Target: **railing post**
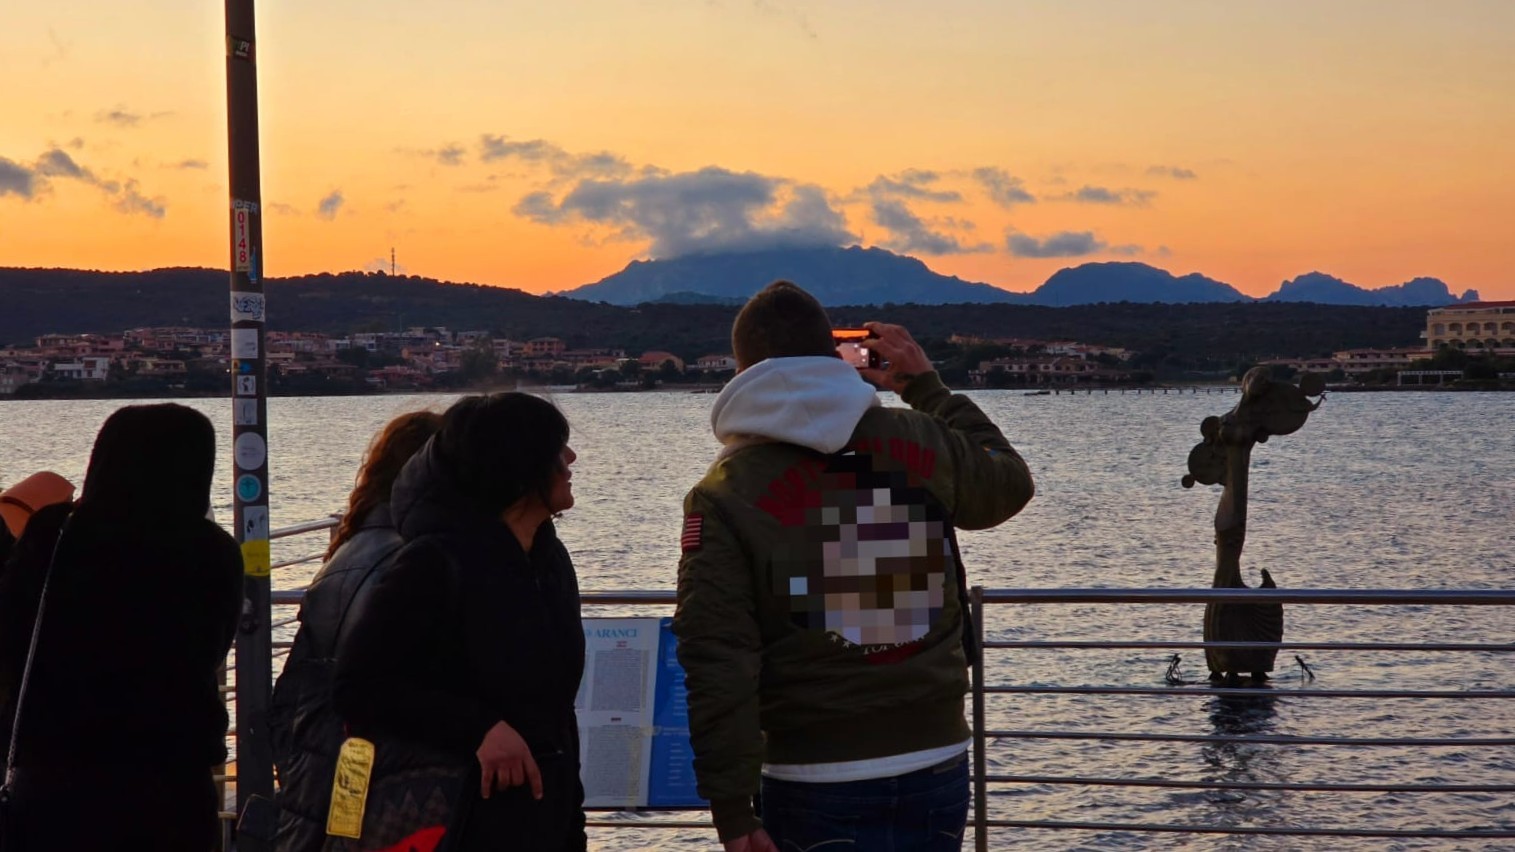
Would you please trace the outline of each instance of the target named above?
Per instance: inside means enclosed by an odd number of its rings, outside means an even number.
[[[975,849],[979,852],[988,852],[987,818],[987,766],[985,733],[987,729],[985,714],[985,665],[984,660],[985,652],[983,590],[981,586],[973,586],[970,592],[973,623],[976,634],[977,653],[972,665],[972,710],[974,779],[974,811]]]

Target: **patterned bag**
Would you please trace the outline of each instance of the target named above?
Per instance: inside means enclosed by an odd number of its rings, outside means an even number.
[[[377,758],[367,789],[362,813],[360,838],[328,836],[323,852],[444,852],[457,846],[457,836],[466,824],[468,805],[475,797],[469,793],[479,785],[476,765],[459,763],[456,759],[417,745],[386,740],[376,744]],[[339,767],[337,784],[344,784]]]

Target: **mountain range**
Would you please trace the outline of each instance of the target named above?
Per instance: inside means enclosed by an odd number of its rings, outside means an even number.
[[[922,342],[953,337],[1069,339],[1144,352],[1157,370],[1212,369],[1270,357],[1311,356],[1346,348],[1414,345],[1427,320],[1424,307],[1379,307],[1248,300],[1175,305],[1132,301],[1059,307],[1023,304],[984,304],[833,306],[827,311],[838,326],[873,320],[903,324]],[[456,330],[484,330],[516,340],[558,336],[571,348],[616,347],[631,352],[666,350],[688,359],[730,351],[729,334],[738,301],[677,303],[679,298],[627,307],[552,296],[539,296],[501,287],[449,283],[413,276],[351,272],[264,279],[269,329],[337,334],[401,330],[409,326],[442,326]],[[27,345],[46,333],[111,333],[144,326],[226,327],[229,315],[228,273],[216,269],[182,268],[133,272],[0,268],[0,343]]]
[[[1055,306],[1124,302],[1169,304],[1256,301],[1230,285],[1196,273],[1180,276],[1139,262],[1094,262],[1060,270],[1031,293],[1018,293],[937,273],[918,260],[879,248],[802,248],[685,256],[666,260],[634,261],[612,276],[559,294],[565,297],[625,306],[654,302],[738,304],[772,280],[786,279],[805,287],[825,305],[999,303]],[[1479,300],[1476,290],[1455,297],[1446,283],[1434,278],[1417,278],[1401,284],[1370,290],[1319,272],[1312,272],[1282,283],[1278,291],[1260,300],[1370,306],[1434,306]]]

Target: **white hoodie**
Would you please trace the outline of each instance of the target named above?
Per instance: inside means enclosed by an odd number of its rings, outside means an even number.
[[[856,368],[833,356],[804,356],[767,359],[737,374],[720,393],[711,412],[711,421],[715,436],[723,445],[721,457],[752,443],[771,441],[795,444],[828,454],[844,448],[865,411],[881,404],[872,386],[860,377]]]

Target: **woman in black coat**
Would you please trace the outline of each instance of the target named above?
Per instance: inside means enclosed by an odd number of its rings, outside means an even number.
[[[450,849],[575,852],[586,849],[575,700],[585,660],[576,575],[550,519],[573,506],[567,422],[549,402],[522,393],[466,397],[446,411],[441,432],[407,464],[391,493],[391,512],[405,545],[343,637],[338,654],[334,703],[354,735],[374,740],[381,764],[387,749],[418,743],[475,769],[462,809],[467,818],[448,827]]]
[[[269,719],[280,783],[279,796],[280,813],[276,841],[278,852],[319,852],[325,842],[329,804],[338,751],[346,735],[330,701],[338,642],[382,575],[388,570],[403,542],[392,521],[389,506],[391,488],[404,465],[441,426],[442,415],[428,410],[403,414],[389,422],[374,439],[364,459],[344,516],[330,543],[326,562],[306,591],[299,616],[301,624],[273,693]]]
[[[204,415],[181,405],[165,404],[122,408],[108,418],[97,437],[79,503],[47,507],[32,517],[16,547],[0,588],[0,696],[5,699],[3,730],[10,730],[44,579],[53,562],[35,654],[17,729],[13,809],[21,850],[143,849],[206,852],[217,844],[220,805],[211,774],[226,758],[227,712],[218,691],[218,675],[236,630],[242,597],[242,559],[234,539],[207,518],[215,451],[215,432]]]

